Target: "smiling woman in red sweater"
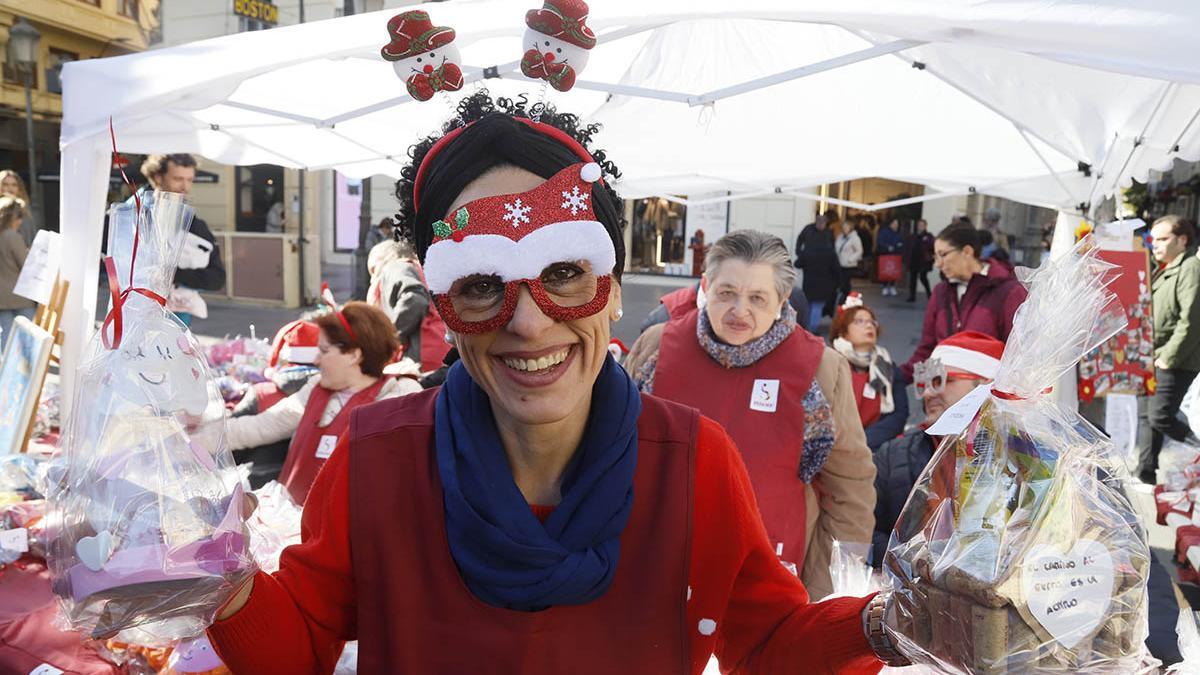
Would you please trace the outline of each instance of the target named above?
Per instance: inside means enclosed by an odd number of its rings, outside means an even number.
[[[584,147],[596,130],[549,109],[534,123],[518,108],[480,92],[464,100],[446,136],[418,144],[398,186],[402,216],[423,263],[432,294],[462,357],[441,388],[357,408],[347,435],[324,466],[305,505],[302,543],[285,550],[277,574],[259,574],[224,608],[208,635],[234,673],[331,673],[344,641],[359,639],[359,673],[700,673],[714,651],[724,670],[751,673],[877,672],[881,664],[871,645],[886,653],[888,643],[866,627],[868,615],[883,610],[882,598],[843,598],[812,604],[801,582],[779,562],[768,542],[738,450],[719,426],[690,408],[639,394],[629,377],[607,354],[611,322],[621,318],[622,204],[604,178],[618,175],[613,165]]]

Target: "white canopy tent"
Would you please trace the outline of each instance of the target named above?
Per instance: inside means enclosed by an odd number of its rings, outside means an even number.
[[[628,197],[727,191],[732,199],[767,193],[807,195],[802,189],[837,180],[875,176],[926,184],[942,195],[981,192],[1069,211],[1086,211],[1114,189],[1178,159],[1200,159],[1200,43],[1200,9],[1190,0],[898,0],[885,4],[863,0],[743,0],[732,7],[708,0],[595,0],[589,22],[601,39],[573,92],[560,94],[521,77],[523,15],[537,0],[457,0],[427,6],[435,23],[455,27],[469,93],[482,80],[494,95],[540,97],[606,126],[598,140],[624,172],[618,187]],[[140,54],[71,63],[65,66],[61,211],[65,276],[72,284],[64,319],[63,395],[70,401],[74,364],[90,332],[110,148],[108,121],[111,116],[121,152],[192,152],[223,163],[335,169],[349,176],[398,175],[410,145],[449,116],[451,98],[415,103],[379,53],[392,10],[253,33],[246,33]]]

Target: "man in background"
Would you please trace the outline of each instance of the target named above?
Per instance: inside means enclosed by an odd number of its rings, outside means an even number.
[[[875,567],[881,566],[892,531],[914,485],[930,460],[940,440],[927,434],[925,430],[937,422],[941,415],[980,384],[989,383],[995,378],[1005,344],[994,337],[966,330],[953,335],[938,343],[928,359],[916,366],[913,381],[924,406],[926,415],[924,422],[898,438],[887,441],[873,453],[876,470],[875,488],[877,492],[872,560]]]
[[[1200,300],[1196,297],[1200,289],[1200,261],[1196,254],[1196,228],[1191,222],[1179,216],[1171,215],[1156,219],[1151,228],[1152,248],[1157,267],[1152,276],[1154,347],[1157,387],[1149,403],[1149,420],[1151,428],[1151,445],[1143,449],[1139,469],[1139,479],[1146,484],[1155,484],[1159,457],[1165,437],[1193,443],[1200,443],[1183,420],[1177,414],[1187,391],[1200,370]]]
[[[211,231],[203,219],[196,216],[192,220],[184,251],[180,254],[180,263],[175,273],[173,289],[168,300],[167,308],[176,314],[184,324],[190,326],[195,316],[207,317],[207,306],[197,291],[219,291],[224,287],[225,273],[219,248]],[[186,198],[190,195],[196,175],[196,162],[192,155],[183,153],[149,155],[141,165],[141,172],[155,190],[180,193]]]

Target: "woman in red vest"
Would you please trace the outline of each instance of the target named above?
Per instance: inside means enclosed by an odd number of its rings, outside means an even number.
[[[313,320],[320,330],[315,363],[320,372],[300,390],[257,415],[236,417],[228,419],[227,438],[231,450],[261,446],[291,438],[287,455],[278,478],[298,504],[304,503],[315,478],[349,424],[351,411],[364,404],[421,390],[420,386],[411,378],[385,378],[382,370],[399,348],[394,329],[382,311],[363,302],[351,302]]]
[[[724,666],[750,673],[813,672],[876,672],[880,666],[868,636],[884,651],[890,647],[876,619],[887,604],[882,595],[812,604],[802,583],[779,563],[761,525],[748,479],[735,447],[718,425],[687,407],[639,394],[630,377],[609,357],[610,323],[621,318],[622,203],[609,184],[617,168],[585,147],[596,129],[546,108],[534,122],[518,104],[477,92],[459,104],[460,118],[446,125],[446,134],[417,145],[397,187],[401,217],[422,261],[431,293],[461,356],[440,388],[366,406],[354,412],[349,430],[316,482],[304,512],[303,542],[284,551],[277,574],[257,574],[221,611],[208,636],[234,673],[331,673],[344,641],[357,639],[359,673],[701,673],[714,650]]]
[[[692,406],[721,424],[737,444],[747,468],[773,549],[785,561],[795,564],[810,592],[820,598],[832,591],[829,567],[833,540],[864,544],[871,541],[874,503],[874,465],[858,418],[847,362],[812,334],[796,326],[796,312],[786,300],[795,275],[786,246],[778,237],[751,229],[729,233],[713,244],[706,259],[706,303],[702,309],[694,305],[676,305],[668,322],[643,332],[624,364],[644,392]]]

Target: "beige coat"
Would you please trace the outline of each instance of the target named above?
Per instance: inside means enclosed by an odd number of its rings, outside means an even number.
[[[835,430],[834,446],[824,466],[811,485],[802,484],[806,505],[806,553],[801,578],[814,600],[832,593],[830,565],[833,540],[869,545],[872,541],[876,495],[874,486],[875,466],[855,404],[849,366],[845,358],[830,348],[825,348],[815,376],[832,408]],[[627,371],[633,373],[658,351],[665,323],[650,327],[638,338],[624,362]]]
[[[19,230],[15,229],[8,229],[0,233],[0,309],[9,310],[35,307],[36,303],[13,292],[28,253],[28,249]]]

